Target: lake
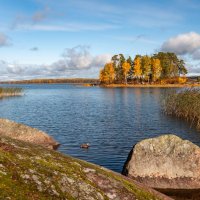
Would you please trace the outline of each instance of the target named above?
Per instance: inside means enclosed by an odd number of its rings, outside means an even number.
[[[189,122],[165,115],[161,111],[160,98],[169,91],[176,89],[156,88],[110,88],[88,87],[83,87],[75,85],[59,84],[54,84],[50,85],[46,84],[34,84],[32,85],[18,85],[24,89],[25,95],[21,97],[13,97],[0,100],[0,117],[16,121],[43,130],[56,139],[61,144],[59,151],[66,154],[94,163],[98,164],[115,171],[121,172],[124,163],[133,145],[144,138],[154,137],[166,133],[175,133],[183,138],[191,141],[200,146],[200,133],[195,128],[191,128]],[[91,147],[88,150],[79,148],[81,143],[90,143]],[[9,87],[16,87],[17,85],[9,85]]]

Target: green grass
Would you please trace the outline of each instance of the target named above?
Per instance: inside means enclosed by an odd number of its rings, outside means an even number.
[[[191,125],[194,125],[198,128],[196,129],[200,129],[200,88],[191,88],[193,89],[188,89],[177,92],[171,93],[165,96],[164,98],[163,105],[163,109],[165,114],[172,115],[181,118],[185,119],[191,123]]]
[[[21,88],[4,88],[0,87],[0,97],[15,96],[22,95],[23,91],[23,89]]]

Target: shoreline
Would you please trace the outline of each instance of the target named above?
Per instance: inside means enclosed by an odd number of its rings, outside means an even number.
[[[128,85],[120,84],[111,84],[109,85],[99,85],[99,87],[106,88],[181,88],[188,87],[186,88],[200,87],[200,84],[143,84],[145,85],[139,84],[129,84],[131,85],[127,84]]]

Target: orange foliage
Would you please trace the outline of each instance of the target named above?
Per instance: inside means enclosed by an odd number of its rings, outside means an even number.
[[[155,82],[156,81],[160,78],[162,69],[160,62],[160,60],[158,59],[152,59],[152,81]]]
[[[140,57],[136,57],[134,61],[134,76],[139,77],[142,75],[141,62],[141,58]]]
[[[125,80],[126,85],[127,83],[127,75],[130,70],[131,66],[130,63],[126,62],[124,62],[122,66],[123,73]]]
[[[113,63],[107,63],[104,67],[100,72],[100,74],[99,78],[101,83],[110,84],[114,82],[115,76],[115,71]]]

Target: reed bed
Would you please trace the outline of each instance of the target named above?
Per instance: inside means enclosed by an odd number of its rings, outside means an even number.
[[[18,96],[23,94],[23,89],[21,88],[4,88],[0,87],[0,98],[12,96]]]
[[[194,125],[198,128],[196,129],[200,129],[200,88],[194,88],[190,89],[186,89],[181,91],[179,91],[172,93],[169,94],[164,97],[163,106],[164,113],[168,115],[172,115],[177,117],[185,119],[191,123],[191,126]]]

